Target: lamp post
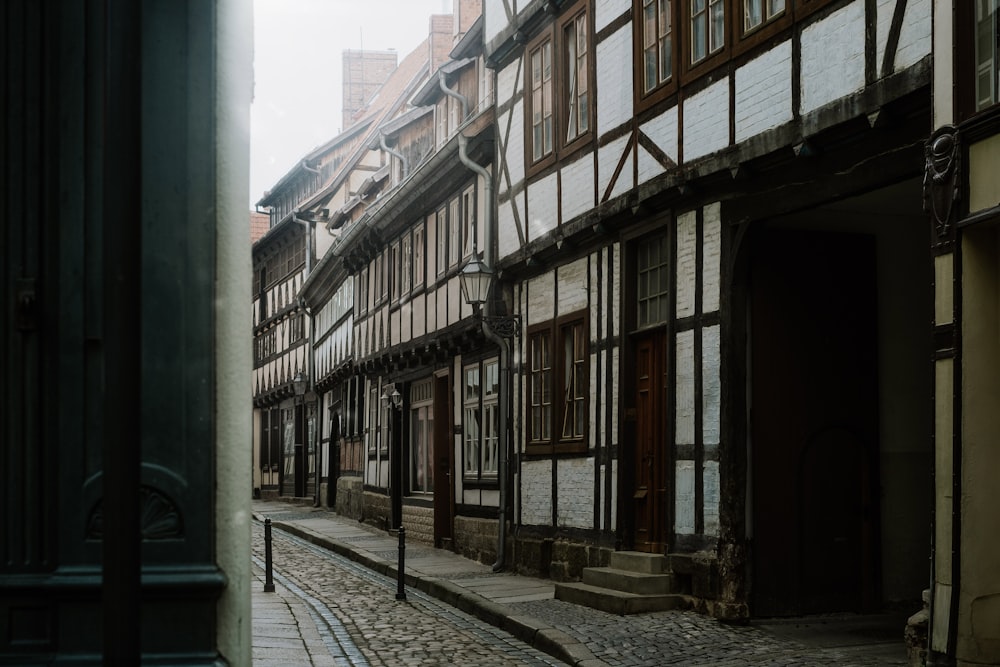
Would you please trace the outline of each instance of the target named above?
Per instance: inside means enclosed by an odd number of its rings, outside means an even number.
[[[304,442],[306,438],[304,397],[307,384],[307,376],[299,369],[293,378],[292,383],[297,406],[299,410],[299,423],[301,442],[296,439],[295,448],[295,487],[294,492],[295,496],[301,496],[305,494],[306,481],[305,474],[307,467],[305,460],[307,453],[304,446]]]
[[[399,443],[396,442],[396,431],[395,427],[396,411],[400,409],[402,404],[402,395],[393,383],[387,383],[383,388],[381,399],[382,406],[387,414],[388,424],[389,475],[390,513],[390,528],[400,528],[402,523],[402,497],[401,488],[403,475],[401,470],[402,460]]]

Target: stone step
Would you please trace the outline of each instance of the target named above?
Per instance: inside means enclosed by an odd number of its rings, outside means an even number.
[[[557,599],[620,615],[624,615],[669,610],[690,607],[689,599],[685,596],[673,594],[658,594],[642,595],[609,589],[582,583],[555,583],[555,595]]]
[[[669,564],[667,559],[664,555],[633,551],[615,551],[610,554],[610,567],[616,569],[649,574],[661,574],[669,572]]]
[[[595,567],[591,568],[584,568],[582,574],[583,583],[599,587],[637,594],[666,594],[680,592],[675,585],[675,577],[671,574],[651,574],[619,569],[611,567]]]

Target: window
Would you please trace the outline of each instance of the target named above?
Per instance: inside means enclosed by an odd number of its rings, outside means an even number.
[[[567,108],[566,143],[570,143],[589,129],[589,115],[588,57],[589,53],[588,44],[587,15],[582,12],[568,23],[563,33],[565,78],[567,87],[565,99]]]
[[[399,300],[401,291],[400,268],[400,246],[398,242],[392,245],[390,249],[388,271],[391,284],[390,298],[394,302]]]
[[[725,44],[725,17],[724,0],[689,0],[691,4],[690,26],[691,42],[691,50],[690,63],[695,64],[700,62],[708,56],[721,50]]]
[[[368,423],[366,431],[367,437],[367,447],[370,458],[375,458],[378,454],[381,442],[381,432],[379,426],[379,409],[380,405],[379,394],[377,384],[372,383],[369,393],[368,408],[369,406]]]
[[[433,493],[433,379],[426,380],[414,383],[411,387],[410,410],[411,419],[410,424],[410,489],[411,493]]]
[[[785,8],[785,0],[743,0],[743,32],[747,33],[770,21],[784,12]]]
[[[448,251],[448,267],[455,267],[459,262],[460,251],[461,249],[460,242],[461,224],[459,212],[460,212],[460,199],[456,197],[449,202],[448,215],[448,228],[449,232]]]
[[[540,33],[528,47],[528,84],[526,88],[526,154],[529,167],[538,169],[548,165],[560,153],[569,153],[578,148],[590,134],[592,126],[591,43],[591,31],[589,14],[586,10],[587,2],[582,1],[577,3],[554,24]]]
[[[537,162],[552,152],[552,75],[551,60],[552,42],[549,38],[530,52],[531,76],[531,125],[532,161]]]
[[[469,480],[496,480],[498,467],[499,421],[498,401],[499,391],[499,367],[497,359],[466,366],[463,371],[463,439],[464,477]]]
[[[643,0],[642,17],[642,27],[643,93],[648,94],[672,78],[673,47],[672,12],[671,0]]]
[[[588,410],[589,386],[587,376],[587,326],[584,318],[577,315],[563,318],[557,323],[532,328],[528,335],[529,375],[529,427],[530,439],[527,449],[528,454],[539,454],[586,451],[585,433]]]
[[[424,284],[425,267],[424,254],[425,245],[424,234],[424,226],[421,224],[413,230],[413,285],[415,288]]]
[[[639,242],[636,247],[637,307],[637,327],[642,327],[666,322],[670,315],[669,290],[670,279],[667,237],[666,234]]]
[[[443,97],[437,104],[435,109],[436,123],[436,144],[438,149],[444,146],[448,137],[448,97]]]
[[[975,0],[975,111],[981,111],[997,102],[998,70],[997,66],[998,40],[998,7],[1000,0]]]
[[[437,275],[442,275],[446,270],[448,265],[447,261],[448,257],[447,252],[448,233],[447,216],[446,209],[442,208],[437,212],[436,221],[436,267]]]
[[[357,310],[359,314],[367,312],[368,306],[368,268],[366,267],[357,275],[357,297],[356,302],[357,306]]]
[[[404,298],[408,295],[411,289],[412,273],[411,267],[414,257],[412,241],[413,237],[408,233],[403,238],[401,244],[401,262],[400,273],[401,293]]]

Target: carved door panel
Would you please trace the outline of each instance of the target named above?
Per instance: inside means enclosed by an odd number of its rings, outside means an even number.
[[[636,409],[635,488],[633,496],[633,505],[635,516],[635,546],[637,550],[655,553],[663,552],[667,536],[667,508],[666,469],[668,461],[665,390],[666,367],[665,338],[663,333],[657,332],[645,336],[636,342]]]

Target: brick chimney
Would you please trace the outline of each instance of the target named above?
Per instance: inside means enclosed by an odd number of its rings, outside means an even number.
[[[344,129],[351,126],[359,113],[365,109],[370,98],[388,78],[397,66],[397,52],[392,50],[380,51],[347,49],[342,52],[343,75],[342,80],[342,116]]]
[[[453,0],[453,14],[454,18],[453,27],[453,43],[457,44],[481,14],[482,8],[481,0]]]
[[[454,18],[451,14],[443,15],[439,14],[430,16],[429,25],[429,56],[430,70],[432,74],[449,59],[449,54],[453,47]]]

